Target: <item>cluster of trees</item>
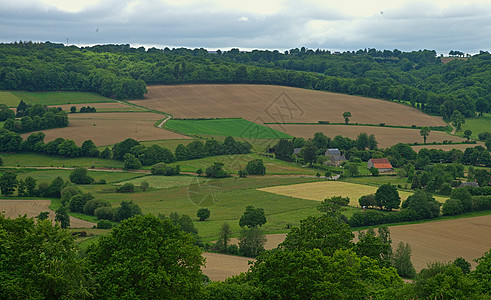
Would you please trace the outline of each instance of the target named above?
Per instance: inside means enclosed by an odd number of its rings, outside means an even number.
[[[486,66],[491,55],[483,52],[465,61],[458,60],[442,65],[435,51],[425,50],[406,52],[396,50],[383,50],[369,49],[339,53],[319,50],[295,49],[281,53],[277,51],[257,51],[245,52],[238,49],[222,52],[210,53],[203,49],[156,49],[132,48],[128,45],[108,45],[80,48],[48,43],[15,43],[0,45],[0,53],[5,59],[0,71],[0,89],[45,90],[73,90],[92,91],[108,97],[121,98],[141,98],[146,91],[146,84],[207,83],[253,83],[281,85],[374,97],[382,99],[406,101],[427,112],[439,114],[448,120],[456,111],[466,117],[473,117],[477,113],[489,112],[491,108],[489,95],[491,88],[488,82],[491,75]],[[24,59],[26,55],[33,58],[29,60]]]
[[[81,113],[95,113],[97,108],[88,106],[86,107],[81,107],[79,111]],[[72,113],[76,113],[77,111],[75,110],[77,110],[76,106],[72,106],[70,109],[71,114]]]
[[[0,104],[0,120],[5,121],[3,128],[10,131],[22,133],[27,132],[46,129],[64,127],[68,126],[69,123],[67,114],[60,107],[56,108],[55,107],[49,108],[41,104],[29,105],[25,103],[21,100],[17,109],[17,115],[15,116],[12,110],[11,110],[3,104]],[[21,119],[16,119],[17,117]]]
[[[475,211],[482,211],[491,209],[491,195],[483,195],[473,196],[467,187],[454,189],[450,195],[450,198],[446,200],[442,207],[442,211],[443,215],[458,215],[464,213]]]
[[[355,212],[349,220],[349,224],[353,227],[368,226],[418,220],[435,218],[440,215],[440,203],[433,198],[430,194],[422,190],[417,190],[414,194],[410,196],[401,204],[397,189],[393,186],[389,184],[380,186],[375,195],[367,195],[360,198],[359,202],[361,206],[370,207],[378,206],[382,209],[388,210],[401,207],[399,211],[386,212],[370,209],[363,211]]]

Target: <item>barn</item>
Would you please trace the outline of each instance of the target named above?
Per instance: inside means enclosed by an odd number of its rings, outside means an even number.
[[[380,173],[384,173],[393,172],[394,170],[390,162],[385,158],[379,158],[377,159],[370,159],[367,164],[367,169],[372,169],[370,168],[375,167]]]

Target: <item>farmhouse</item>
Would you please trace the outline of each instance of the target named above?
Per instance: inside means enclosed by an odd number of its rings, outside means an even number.
[[[393,172],[393,168],[388,159],[384,158],[379,158],[381,159],[370,159],[367,164],[367,169],[371,169],[373,167],[377,169],[381,173]]]
[[[332,149],[327,149],[325,153],[325,156],[329,158],[328,159],[327,163],[338,167],[342,162],[346,161],[346,160],[345,156],[341,154],[340,150],[336,148]]]
[[[473,182],[462,182],[459,187],[459,188],[461,187],[465,187],[469,186],[474,187],[479,187],[478,183],[475,181]]]
[[[298,155],[300,153],[301,149],[302,148],[294,148],[293,154],[296,155]]]

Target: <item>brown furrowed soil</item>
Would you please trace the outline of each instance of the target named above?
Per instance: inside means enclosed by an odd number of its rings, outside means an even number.
[[[314,123],[318,121],[344,122],[342,114],[348,110],[353,115],[350,119],[352,123],[378,124],[383,122],[389,125],[408,125],[443,126],[447,125],[440,118],[427,115],[411,107],[393,102],[369,98],[296,88],[265,85],[229,85],[205,84],[203,85],[163,85],[149,86],[146,99],[131,101],[132,103],[171,114],[177,118],[223,118],[240,117],[258,123],[268,122],[293,123],[305,122]]]
[[[188,137],[163,129],[153,126],[157,121],[165,118],[165,115],[150,113],[80,113],[76,114],[69,114],[70,125],[68,127],[45,130],[41,131],[46,134],[45,143],[59,137],[68,139],[72,139],[80,146],[86,140],[90,139],[98,146],[111,145],[122,141],[127,138],[132,138],[140,141],[173,139],[188,139]],[[30,133],[20,135],[25,139]]]
[[[50,200],[0,200],[0,212],[4,211],[7,218],[15,218],[21,215],[27,214],[27,217],[33,217],[37,216],[40,212],[49,211],[49,219],[54,220],[55,216],[55,212],[49,209],[49,206],[51,202]],[[92,228],[96,223],[86,221],[70,216],[70,228]]]
[[[267,126],[286,133],[295,137],[312,138],[316,132],[322,132],[327,136],[333,138],[337,135],[354,139],[358,136],[359,133],[365,132],[368,134],[374,134],[378,142],[378,146],[383,148],[392,146],[397,143],[423,143],[423,139],[418,129],[397,128],[370,126],[342,125],[305,125],[285,124],[281,125],[269,124]],[[427,139],[427,143],[438,142],[443,142],[443,140],[451,140],[455,142],[464,140],[464,138],[453,136],[441,131],[431,131]]]

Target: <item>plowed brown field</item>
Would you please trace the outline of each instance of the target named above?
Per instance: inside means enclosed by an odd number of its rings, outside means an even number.
[[[374,134],[378,142],[378,146],[383,148],[392,146],[397,143],[423,143],[423,139],[420,134],[420,131],[416,129],[396,128],[368,126],[342,125],[295,125],[291,124],[277,125],[270,124],[265,126],[267,126],[286,133],[295,137],[312,138],[316,132],[322,132],[327,136],[332,138],[337,135],[346,136],[355,139],[359,133],[364,132],[368,134]],[[464,140],[463,138],[450,135],[444,132],[438,131],[431,131],[427,139],[427,143],[436,142],[443,142],[443,140],[451,140],[455,142],[459,142]]]
[[[266,122],[315,122],[321,120],[333,122],[345,122],[341,114],[347,110],[352,113],[351,123],[378,124],[383,122],[389,125],[411,125],[442,126],[446,124],[439,118],[424,114],[414,108],[388,101],[341,94],[287,87],[262,85],[219,85],[207,84],[205,85],[163,85],[149,86],[146,99],[132,101],[133,103],[146,107],[169,113],[176,117],[183,118],[221,118],[240,117],[257,123]]]
[[[40,212],[49,211],[49,219],[54,220],[55,214],[52,210],[48,209],[51,202],[50,200],[0,200],[0,212],[4,211],[7,218],[15,218],[21,215],[27,214],[28,217],[33,217],[37,216]],[[91,228],[96,224],[91,222],[90,222],[79,219],[78,218],[70,217],[70,228]]]
[[[188,139],[188,137],[153,126],[157,121],[166,117],[164,115],[153,113],[81,113],[69,115],[70,124],[68,127],[45,130],[42,131],[46,134],[45,143],[59,137],[72,139],[80,146],[86,140],[91,139],[97,146],[110,145],[122,141],[127,138],[133,138],[140,141],[145,141],[171,139]],[[32,133],[27,133],[20,136],[25,138]]]

